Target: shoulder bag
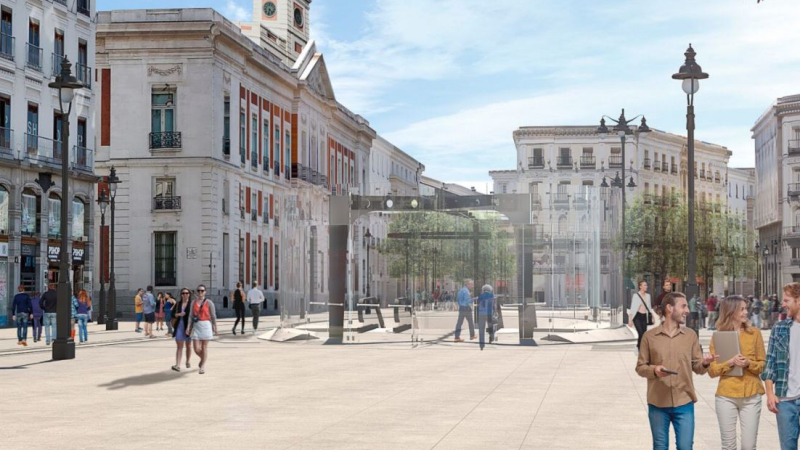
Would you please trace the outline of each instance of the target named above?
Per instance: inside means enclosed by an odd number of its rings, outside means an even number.
[[[647,325],[653,325],[654,323],[654,318],[652,313],[649,307],[643,299],[641,295],[637,291],[637,297],[638,295],[642,303],[645,307],[647,311],[646,315],[647,317]]]

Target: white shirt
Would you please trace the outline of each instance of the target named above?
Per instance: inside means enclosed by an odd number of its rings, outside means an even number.
[[[631,306],[629,310],[629,319],[632,320],[636,313],[639,312],[646,314],[648,310],[652,312],[651,302],[651,298],[649,293],[645,293],[642,297],[645,303],[643,304],[640,298],[638,291],[632,295]]]
[[[793,399],[800,398],[800,357],[794,357],[792,356],[800,354],[800,323],[793,321],[790,331],[789,368],[788,384],[786,398],[781,400]]]
[[[252,305],[257,304],[261,304],[265,299],[265,298],[261,290],[257,288],[252,288],[247,294],[247,298],[248,304]]]

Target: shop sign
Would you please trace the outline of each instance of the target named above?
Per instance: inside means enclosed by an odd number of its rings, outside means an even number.
[[[8,243],[6,242],[0,242],[0,257],[8,257]]]
[[[36,245],[24,244],[22,246],[22,255],[27,256],[36,256]]]
[[[60,252],[60,247],[58,246],[48,246],[48,260],[53,261],[57,261],[59,260]]]
[[[84,249],[82,248],[73,248],[72,251],[72,259],[73,263],[83,263],[84,259]]]

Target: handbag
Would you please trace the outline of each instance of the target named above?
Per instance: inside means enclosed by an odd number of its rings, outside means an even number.
[[[646,315],[647,317],[647,325],[653,325],[654,323],[654,319],[651,311],[647,304],[644,301],[641,295],[637,292],[636,294],[637,294],[645,307],[647,311]]]

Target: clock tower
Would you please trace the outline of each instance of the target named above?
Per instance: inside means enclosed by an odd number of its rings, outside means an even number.
[[[309,12],[311,0],[253,0],[253,24],[257,29],[262,26],[268,29],[280,42],[285,49],[287,57],[292,61],[296,60],[309,40]]]

